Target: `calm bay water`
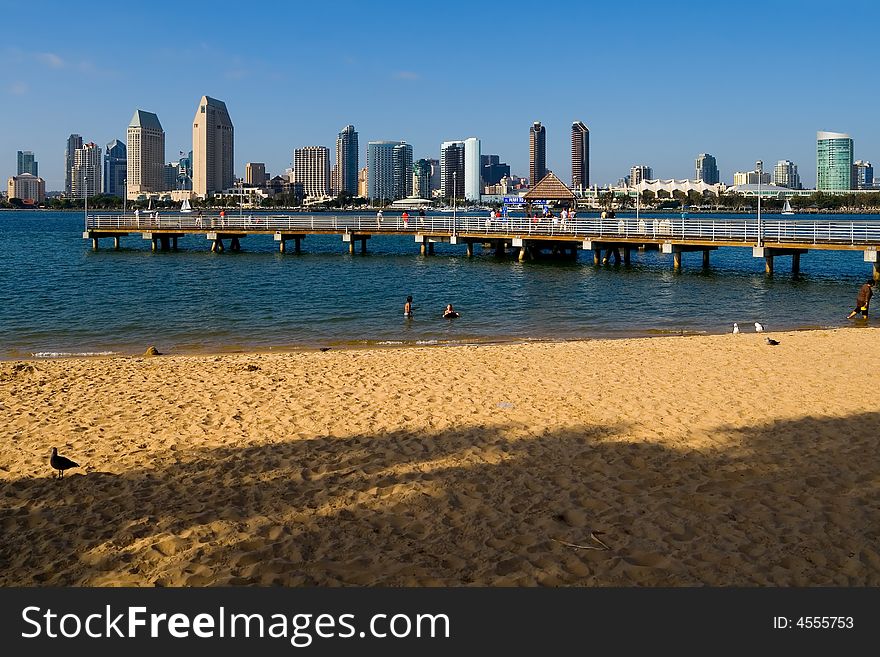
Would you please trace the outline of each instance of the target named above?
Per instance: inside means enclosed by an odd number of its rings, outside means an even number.
[[[672,272],[672,255],[634,251],[632,265],[593,267],[591,254],[580,251],[577,261],[544,260],[522,263],[475,249],[475,257],[467,259],[463,246],[437,245],[435,256],[421,257],[412,236],[373,237],[367,255],[350,255],[339,237],[307,237],[301,255],[279,254],[271,236],[251,236],[242,241],[242,253],[211,254],[205,237],[183,237],[179,252],[153,253],[137,233],[123,239],[121,251],[105,248],[95,253],[81,236],[82,214],[29,211],[0,212],[0,358],[14,358],[42,354],[101,352],[140,353],[150,344],[167,353],[353,344],[457,343],[502,340],[563,339],[691,332],[727,332],[735,321],[751,330],[752,321],[763,321],[769,330],[844,326],[860,283],[872,272],[861,252],[810,252],[801,258],[801,276],[796,279],[787,271],[789,258],[778,258],[775,277],[765,277],[762,260],[752,258],[750,249],[721,249],[712,254],[712,270],[703,272],[699,253],[685,254],[683,272]],[[439,318],[446,303],[453,303],[463,316],[454,322]],[[401,317],[406,295],[414,295],[416,312],[412,321]]]

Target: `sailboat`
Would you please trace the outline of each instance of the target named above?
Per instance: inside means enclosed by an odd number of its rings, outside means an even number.
[[[784,215],[793,215],[795,214],[791,207],[789,200],[786,198],[783,209],[781,214]]]
[[[192,210],[189,199],[184,199],[181,206],[180,211],[182,213],[190,213],[193,211]]]

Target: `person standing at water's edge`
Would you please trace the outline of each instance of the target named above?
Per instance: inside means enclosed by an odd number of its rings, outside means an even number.
[[[851,319],[856,315],[860,313],[864,319],[868,319],[868,312],[870,301],[873,295],[873,290],[874,280],[867,280],[865,284],[860,289],[857,298],[856,305],[853,311],[848,315],[847,319]]]
[[[413,298],[411,295],[407,296],[405,305],[404,306],[404,317],[409,318],[413,317],[413,308],[412,304]]]

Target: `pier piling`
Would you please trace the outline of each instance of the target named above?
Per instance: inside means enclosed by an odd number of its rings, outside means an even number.
[[[710,266],[710,250],[707,249],[702,251],[702,267],[707,270]]]

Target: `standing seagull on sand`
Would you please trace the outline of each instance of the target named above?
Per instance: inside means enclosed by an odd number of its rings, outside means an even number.
[[[733,334],[739,334],[740,332],[740,330],[737,323],[734,323],[733,328]]]
[[[59,472],[59,477],[63,477],[64,470],[79,466],[77,463],[63,456],[59,456],[57,452],[57,448],[53,447],[50,462],[51,467]]]
[[[759,333],[764,331],[765,330],[764,325],[758,322],[753,323],[755,327],[755,331]]]

